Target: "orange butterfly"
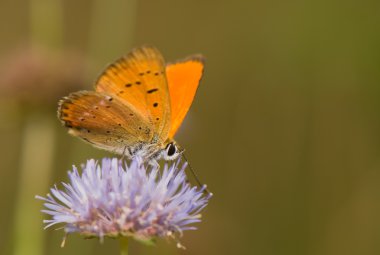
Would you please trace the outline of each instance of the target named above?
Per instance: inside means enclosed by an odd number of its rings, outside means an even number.
[[[175,63],[166,65],[161,53],[153,46],[143,46],[133,50],[126,56],[121,58],[107,67],[95,83],[95,91],[81,91],[70,94],[59,102],[58,117],[69,130],[69,133],[82,139],[96,147],[131,157],[138,156],[151,163],[156,164],[158,159],[163,158],[167,160],[173,160],[181,154],[181,150],[173,139],[190,107],[201,79],[204,67],[204,58],[200,55],[195,55]]]

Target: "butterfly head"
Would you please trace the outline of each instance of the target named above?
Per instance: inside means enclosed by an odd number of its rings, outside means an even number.
[[[166,160],[173,160],[177,158],[178,156],[182,154],[184,150],[180,148],[179,147],[175,142],[169,142],[166,146],[164,150],[162,150],[162,157]]]

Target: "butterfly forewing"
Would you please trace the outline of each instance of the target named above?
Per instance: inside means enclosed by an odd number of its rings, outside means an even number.
[[[191,105],[203,74],[204,64],[204,58],[200,55],[194,55],[182,61],[177,62],[172,64],[168,64],[166,68],[166,72],[170,94],[171,108],[171,127],[169,133],[169,138],[173,138],[178,129],[182,123]]]
[[[165,70],[165,63],[163,57],[156,48],[148,46],[143,46],[134,50],[125,57],[118,60],[107,68],[100,76],[95,85],[95,90],[100,93],[105,93],[119,99],[122,104],[132,104],[140,114],[147,117],[158,137],[163,141],[167,139],[170,127],[171,114],[169,93]]]
[[[137,145],[138,143],[150,141],[153,137],[153,128],[150,124],[149,119],[128,102],[124,102],[115,97],[96,92],[86,91],[81,91],[71,94],[60,101],[58,112],[59,117],[65,126],[69,128],[69,132],[73,135],[77,136],[99,148],[120,153],[127,147],[132,147]]]
[[[95,91],[82,91],[71,94],[60,101],[58,112],[59,117],[72,135],[77,136],[97,147],[120,154],[125,152],[129,156],[140,155],[146,160],[158,159],[162,156],[167,144],[171,141],[181,124],[191,105],[203,73],[203,56],[193,56],[187,59],[166,66],[163,57],[155,47],[144,46],[135,49],[130,53],[107,67],[99,77],[95,85]],[[173,153],[168,152],[166,156],[173,156]]]

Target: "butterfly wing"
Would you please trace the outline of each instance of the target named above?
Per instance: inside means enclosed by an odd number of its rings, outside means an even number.
[[[153,136],[153,128],[150,124],[149,119],[128,102],[122,102],[117,98],[96,92],[90,91],[81,91],[71,94],[60,101],[58,111],[58,117],[69,130],[70,134],[77,136],[90,143],[96,147],[121,154],[126,147],[131,147],[135,146],[142,141],[150,141]]]
[[[141,115],[147,117],[155,132],[162,141],[166,140],[169,132],[171,115],[170,103],[170,99],[165,70],[165,63],[161,54],[156,48],[149,46],[143,46],[132,51],[126,56],[118,60],[109,66],[100,76],[95,85],[95,90],[100,93],[105,93],[118,99],[122,104],[133,105],[136,110]]]
[[[173,64],[168,64],[166,68],[166,74],[169,88],[171,105],[171,125],[169,133],[169,138],[173,138],[178,129],[182,123],[191,105],[203,74],[204,64],[204,58],[200,55],[194,55],[182,61],[177,62]]]

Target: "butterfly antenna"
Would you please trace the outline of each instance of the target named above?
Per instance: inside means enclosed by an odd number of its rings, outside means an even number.
[[[205,187],[204,191],[208,194],[212,194],[211,193],[207,188],[207,185],[202,184],[197,175],[191,166],[184,153],[182,153],[183,157],[187,163],[191,173],[192,173],[193,176],[196,182],[199,187]]]

